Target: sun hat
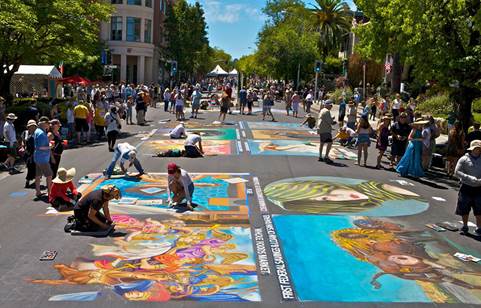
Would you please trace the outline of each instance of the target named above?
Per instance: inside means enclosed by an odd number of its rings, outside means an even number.
[[[50,122],[51,125],[57,125],[61,126],[61,122],[57,119],[52,119]]]
[[[9,113],[6,118],[8,120],[12,120],[12,121],[17,119],[17,116],[13,113]]]
[[[27,122],[27,126],[26,127],[28,128],[32,126],[38,127],[37,126],[37,124],[35,120],[30,120]]]
[[[425,125],[430,123],[429,120],[421,120],[414,122],[413,125]]]
[[[392,118],[392,116],[388,115],[386,115],[382,117],[382,120],[391,120]]]
[[[476,149],[477,148],[481,148],[481,140],[473,140],[470,145],[470,147],[466,150],[471,151],[472,151]]]
[[[43,116],[39,119],[38,123],[48,123],[46,124],[50,123],[50,121],[48,117],[44,116]]]
[[[118,200],[122,198],[122,195],[119,189],[114,185],[106,185],[101,188],[102,192],[107,195],[107,197]]]
[[[174,174],[179,168],[179,166],[177,164],[173,163],[169,163],[167,167],[168,173],[170,175]]]
[[[75,177],[76,173],[76,169],[74,168],[68,169],[68,170],[64,168],[59,168],[57,172],[57,177],[51,181],[54,183],[59,184],[64,184],[70,182]]]

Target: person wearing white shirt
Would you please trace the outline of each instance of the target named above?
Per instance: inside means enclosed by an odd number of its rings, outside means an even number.
[[[145,173],[140,163],[137,158],[137,149],[133,146],[128,143],[120,143],[115,146],[114,155],[110,164],[104,173],[105,177],[109,180],[112,175],[116,164],[120,158],[119,164],[121,168],[123,173],[126,174],[129,167],[133,165],[137,170],[140,174],[137,176],[141,176]],[[127,168],[124,164],[128,163]]]
[[[394,121],[397,121],[397,117],[399,116],[399,110],[401,109],[402,105],[402,101],[400,95],[401,94],[396,94],[396,97],[393,102],[392,107],[392,115],[394,119]]]
[[[168,202],[171,207],[175,206],[181,203],[184,199],[187,201],[186,206],[191,210],[193,210],[192,201],[195,186],[189,174],[183,169],[174,163],[169,163],[167,168],[168,172],[167,183],[168,183],[167,188]]]
[[[203,157],[204,153],[202,145],[202,140],[200,135],[194,134],[190,134],[192,135],[188,135],[186,139],[184,145],[186,154],[186,157],[194,158]]]
[[[7,158],[3,164],[3,167],[9,170],[10,174],[19,173],[14,167],[17,154],[17,140],[15,128],[13,123],[17,118],[12,112],[6,116],[6,121],[3,127],[3,135],[4,141],[8,147],[8,151]]]
[[[176,126],[173,130],[171,130],[169,134],[171,139],[180,139],[187,136],[186,133],[185,126],[184,122],[180,122],[180,124]]]

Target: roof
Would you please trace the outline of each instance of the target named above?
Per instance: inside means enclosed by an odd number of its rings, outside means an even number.
[[[218,65],[207,75],[213,76],[224,75],[228,75],[228,74],[225,70],[220,67],[220,65]]]
[[[36,75],[47,76],[53,78],[62,78],[62,75],[54,65],[20,65],[20,66],[17,72],[15,72],[15,75]]]
[[[238,71],[234,68],[233,70],[229,72],[229,75],[238,75]]]

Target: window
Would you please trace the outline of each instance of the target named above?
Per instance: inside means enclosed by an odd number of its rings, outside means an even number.
[[[145,0],[145,6],[148,7],[152,8],[152,0]]]
[[[144,28],[144,42],[147,43],[152,43],[152,20],[148,19],[145,19]]]
[[[123,4],[123,0],[111,0],[111,4]]]
[[[127,0],[127,4],[130,5],[141,5],[141,2],[143,1],[139,0]]]
[[[122,17],[120,16],[115,16],[111,17],[111,40],[116,41],[121,41],[122,39],[122,28],[123,24]]]
[[[140,18],[132,17],[127,17],[127,41],[138,42],[140,42],[141,24],[141,20]]]

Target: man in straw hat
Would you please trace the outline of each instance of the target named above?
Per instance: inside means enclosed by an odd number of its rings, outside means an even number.
[[[72,210],[77,203],[81,196],[74,184],[72,180],[75,176],[76,172],[75,168],[68,169],[63,168],[59,168],[57,172],[57,177],[52,180],[52,184],[51,191],[49,195],[49,202],[53,207],[59,211],[67,211]]]
[[[10,174],[16,174],[21,172],[14,168],[15,163],[17,155],[17,148],[18,148],[15,128],[13,123],[17,118],[12,112],[6,116],[6,121],[3,128],[3,133],[4,141],[8,147],[7,158],[3,164],[3,167],[8,170]]]
[[[456,210],[456,214],[462,216],[463,226],[461,230],[464,234],[469,232],[468,222],[469,214],[472,208],[476,221],[477,228],[474,232],[479,236],[481,236],[481,157],[481,140],[474,140],[471,143],[467,153],[458,160],[455,170],[455,175],[461,180],[461,185],[458,196],[458,201]]]
[[[89,231],[96,231],[109,229],[112,225],[113,221],[110,215],[109,206],[109,201],[114,199],[118,200],[122,198],[120,190],[115,185],[105,185],[100,190],[96,190],[89,193],[84,197],[75,205],[74,210],[75,225],[74,229],[80,231],[88,232]],[[101,208],[103,212],[100,212]]]
[[[116,164],[120,158],[120,162],[119,164],[123,173],[126,174],[128,169],[133,165],[139,173],[138,177],[139,176],[143,175],[144,171],[137,157],[137,149],[133,146],[128,143],[120,143],[115,146],[114,153],[112,160],[110,164],[106,170],[104,174],[108,180],[112,175]],[[128,166],[124,165],[128,162]]]

